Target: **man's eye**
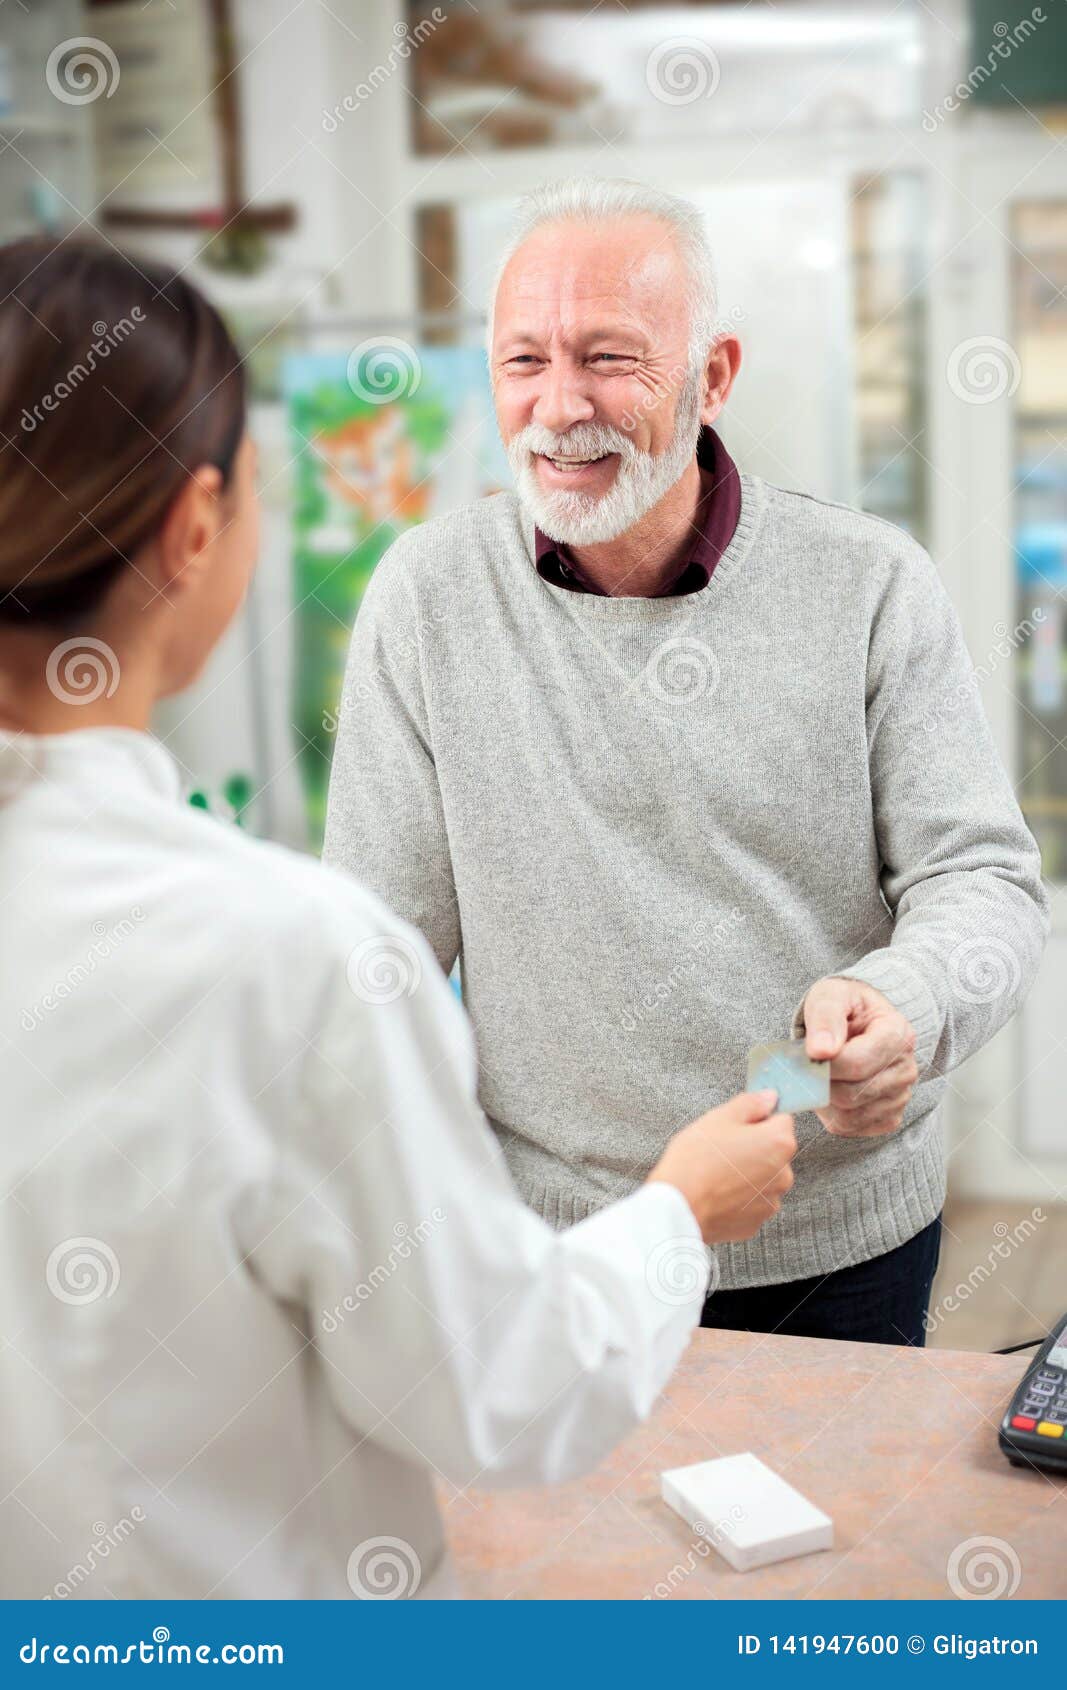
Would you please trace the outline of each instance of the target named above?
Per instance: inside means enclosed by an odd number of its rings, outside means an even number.
[[[593,356],[593,362],[611,362],[616,363],[625,362],[634,363],[634,355],[628,354],[620,354],[604,352]]]
[[[525,364],[531,364],[536,362],[534,355],[527,354],[523,355],[517,355],[507,361],[510,366]]]

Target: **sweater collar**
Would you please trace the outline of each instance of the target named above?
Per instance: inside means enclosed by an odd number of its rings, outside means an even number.
[[[685,596],[706,586],[735,533],[741,509],[741,484],[736,465],[713,428],[704,425],[699,434],[696,457],[700,467],[712,475],[712,485],[703,501],[693,543],[678,572],[658,596],[666,597]],[[600,589],[587,580],[565,546],[554,541],[534,527],[534,558],[538,572],[549,584],[600,597]]]

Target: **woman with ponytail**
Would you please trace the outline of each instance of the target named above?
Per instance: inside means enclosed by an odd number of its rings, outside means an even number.
[[[254,461],[240,360],[216,311],[179,275],[77,240],[0,249],[0,1086],[0,1597],[333,1597],[447,1594],[452,1582],[430,1475],[460,1484],[561,1479],[598,1460],[650,1407],[700,1318],[708,1272],[703,1240],[751,1235],[788,1185],[793,1129],[764,1096],[730,1103],[679,1132],[638,1192],[559,1236],[519,1203],[476,1101],[476,1059],[467,1022],[423,940],[348,877],[223,824],[185,802],[183,773],[150,728],[154,705],[194,680],[243,599],[258,547]],[[399,850],[416,818],[394,816]]]

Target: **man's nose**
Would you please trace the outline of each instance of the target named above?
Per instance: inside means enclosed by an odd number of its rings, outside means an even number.
[[[534,421],[554,433],[561,434],[576,423],[592,420],[595,414],[595,406],[583,387],[579,372],[562,365],[549,365],[542,374],[532,415]]]

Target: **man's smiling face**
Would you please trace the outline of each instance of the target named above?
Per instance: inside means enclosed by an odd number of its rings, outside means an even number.
[[[593,226],[573,219],[541,226],[525,240],[504,269],[495,302],[491,363],[498,423],[521,493],[539,524],[554,540],[579,544],[609,539],[642,517],[675,482],[694,455],[699,426],[704,377],[691,373],[685,269],[670,228],[654,217],[632,216]]]

